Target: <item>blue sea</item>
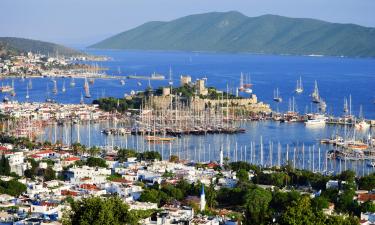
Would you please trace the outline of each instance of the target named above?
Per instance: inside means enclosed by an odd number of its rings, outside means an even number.
[[[317,109],[310,103],[315,79],[317,81],[320,93],[327,103],[327,110],[334,115],[342,115],[344,98],[352,97],[352,113],[358,115],[361,104],[362,105],[364,117],[375,119],[375,59],[356,58],[286,56],[259,55],[245,54],[194,53],[188,52],[158,52],[136,51],[87,50],[88,53],[109,56],[114,60],[99,62],[99,66],[108,67],[106,73],[112,75],[127,75],[131,74],[144,75],[149,75],[154,72],[164,74],[168,78],[169,68],[172,68],[174,84],[178,86],[180,75],[191,75],[193,79],[208,77],[208,86],[213,86],[226,91],[227,83],[232,90],[239,85],[241,72],[251,77],[251,81],[254,85],[253,90],[260,100],[271,105],[276,111],[276,104],[272,101],[274,89],[278,87],[284,103],[279,104],[279,111],[288,110],[288,100],[294,96],[297,108],[301,113]],[[148,85],[148,81],[142,81],[142,86],[137,86],[137,80],[126,80],[126,86],[121,86],[119,80],[103,80],[97,79],[91,89],[92,98],[107,96],[123,97],[125,93],[130,93],[131,90],[144,90]],[[65,78],[67,92],[62,94],[61,89],[64,78],[57,80],[60,91],[54,98],[59,102],[65,103],[72,102],[77,104],[80,100],[80,96],[83,91],[83,79],[76,81],[77,85],[73,88],[69,87],[69,79]],[[47,83],[51,91],[53,85],[50,79],[46,78],[33,79],[33,88],[29,94],[31,99],[37,101],[44,101],[47,95]],[[15,84],[17,95],[15,99],[21,101],[25,101],[27,82],[15,78]],[[302,78],[304,91],[300,96],[294,93],[298,77]],[[167,84],[168,80],[163,81],[151,81],[151,85],[156,88]],[[11,79],[2,79],[2,84],[11,83]],[[88,104],[93,99],[86,99]]]
[[[163,74],[168,78],[169,68],[173,71],[174,85],[179,85],[180,75],[190,75],[194,79],[207,77],[207,86],[213,86],[225,91],[228,85],[231,90],[239,85],[241,72],[250,76],[253,84],[253,92],[257,95],[258,100],[271,105],[274,110],[284,111],[288,110],[288,99],[295,98],[296,108],[300,113],[316,111],[316,106],[312,104],[310,96],[317,81],[321,97],[326,101],[328,113],[338,116],[342,115],[344,98],[352,97],[352,113],[358,115],[361,105],[366,118],[375,119],[375,60],[364,58],[317,57],[301,56],[284,56],[240,54],[177,52],[139,51],[86,50],[91,54],[110,56],[112,60],[97,63],[102,67],[108,67],[106,73],[110,75],[123,76],[132,74],[143,75],[149,75],[154,72]],[[373,171],[363,162],[350,162],[328,161],[325,166],[325,153],[332,148],[318,144],[318,140],[343,132],[343,127],[327,126],[313,129],[305,127],[303,123],[287,124],[281,124],[277,122],[267,121],[265,122],[248,122],[242,125],[247,129],[246,134],[194,136],[180,138],[170,145],[149,145],[145,143],[143,137],[107,137],[99,132],[110,125],[106,124],[97,124],[90,127],[90,132],[87,126],[81,125],[79,132],[74,126],[73,133],[74,138],[80,135],[80,141],[87,145],[116,145],[136,148],[140,151],[155,150],[162,152],[165,159],[171,154],[176,154],[185,159],[199,161],[218,160],[218,149],[223,149],[225,154],[232,160],[244,160],[260,164],[260,139],[262,138],[264,146],[263,164],[277,163],[276,146],[279,142],[282,147],[282,154],[281,158],[284,163],[287,155],[296,161],[296,166],[320,171],[324,168],[340,171],[349,168],[355,169],[359,175]],[[143,90],[149,85],[147,81],[143,81],[141,86],[137,85],[138,80],[127,80],[123,87],[117,79],[106,80],[96,79],[94,84],[90,86],[93,99],[84,99],[88,104],[95,98],[107,96],[122,97],[131,91]],[[57,82],[59,87],[59,93],[54,97],[58,102],[67,103],[78,103],[83,92],[83,79],[77,79],[75,88],[69,87],[69,78],[58,78]],[[33,82],[33,89],[29,91],[31,101],[44,101],[46,97],[47,84],[52,91],[52,81],[47,78],[35,78]],[[27,80],[14,79],[17,94],[16,99],[20,101],[25,101]],[[274,88],[279,88],[283,101],[277,105],[272,101]],[[302,78],[304,92],[299,95],[295,94],[296,80]],[[309,146],[312,152],[310,156],[305,155],[306,162],[302,163],[301,147],[304,143],[307,153]],[[46,134],[41,139],[54,139],[55,128],[48,128]],[[151,81],[151,86],[155,88],[168,84],[168,80],[163,81]],[[66,94],[60,91],[64,79],[67,90]],[[372,131],[369,130],[356,135],[365,137]],[[250,142],[255,142],[256,148],[250,153]],[[11,79],[6,79],[0,82],[11,84]],[[272,150],[268,147],[271,141],[274,146]],[[62,133],[62,127],[56,131]],[[88,140],[88,131],[92,137]],[[296,155],[294,159],[294,148],[296,148]],[[290,150],[286,153],[287,145]]]

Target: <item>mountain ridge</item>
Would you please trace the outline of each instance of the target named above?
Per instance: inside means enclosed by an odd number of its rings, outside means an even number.
[[[237,11],[215,12],[190,15],[169,21],[151,21],[126,31],[122,32],[90,46],[88,48],[111,49],[154,50],[228,52],[241,52],[263,54],[315,55],[347,56],[356,57],[375,57],[375,28],[365,27],[354,24],[349,24],[332,23],[320,20],[307,18],[292,18],[270,14],[254,17],[249,17]]]
[[[24,38],[14,37],[0,37],[0,47],[3,52],[9,51],[15,53],[28,52],[30,51],[34,53],[40,53],[45,55],[50,54],[57,54],[67,56],[78,56],[87,55],[84,53],[76,50],[59,44],[37,40]]]

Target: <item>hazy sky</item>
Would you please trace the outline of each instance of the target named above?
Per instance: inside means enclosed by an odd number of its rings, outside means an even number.
[[[257,16],[265,14],[274,14],[292,17],[316,18],[332,22],[347,23],[353,23],[368,26],[375,27],[375,0],[0,0],[0,36],[12,36],[30,38],[55,42],[70,45],[84,45],[91,44],[104,38],[152,20],[170,20],[190,14],[215,11],[224,11],[237,10],[249,16]]]

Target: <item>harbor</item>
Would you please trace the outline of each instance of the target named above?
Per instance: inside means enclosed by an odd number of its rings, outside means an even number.
[[[251,73],[228,71],[221,67],[219,73],[214,67],[201,74],[190,68],[201,55],[184,53],[172,54],[173,57],[162,58],[156,53],[141,53],[155,56],[154,61],[141,69],[131,67],[138,62],[112,61],[105,61],[102,66],[107,67],[106,74],[112,74],[115,79],[82,77],[78,78],[68,76],[51,78],[4,78],[1,82],[16,93],[13,97],[10,91],[0,93],[1,98],[11,101],[18,101],[23,104],[36,104],[34,102],[49,102],[53,110],[64,105],[71,106],[65,117],[54,116],[30,126],[32,120],[24,120],[15,135],[32,137],[42,142],[60,143],[67,148],[77,141],[87,146],[99,146],[112,152],[116,147],[133,148],[140,152],[155,150],[162,153],[164,160],[174,154],[191,161],[205,161],[216,160],[219,150],[223,149],[230,161],[243,160],[261,165],[278,165],[278,156],[282,165],[293,159],[293,149],[296,148],[296,165],[303,168],[319,167],[318,171],[322,172],[332,171],[336,173],[346,168],[358,169],[358,174],[365,174],[373,170],[368,165],[372,158],[353,159],[348,157],[332,157],[331,152],[337,147],[320,141],[336,135],[344,137],[345,129],[356,130],[356,138],[363,140],[373,133],[374,120],[363,118],[374,118],[372,99],[364,95],[360,97],[360,89],[344,91],[340,95],[327,93],[327,78],[311,77],[312,72],[301,75],[296,73],[291,81],[283,85],[279,85],[278,77],[271,76],[276,82],[271,86],[266,82],[269,78],[259,75],[265,72],[272,73],[268,68],[262,68]],[[122,113],[106,113],[99,110],[91,111],[90,106],[95,99],[111,97],[122,99],[131,99],[151,87],[155,92],[151,102],[143,102],[141,109]],[[188,104],[183,98],[170,97],[174,90],[185,91],[179,88],[182,78],[196,84],[200,94],[209,94],[212,86],[218,89],[214,99],[196,99]],[[153,74],[155,70],[167,75],[162,79],[128,79],[121,74]],[[26,127],[35,127],[31,136]],[[369,127],[365,129],[358,128],[358,123]],[[82,117],[73,112],[82,109]],[[275,58],[284,63],[289,63],[283,58]],[[339,72],[335,69],[327,68],[331,73]],[[305,157],[302,156],[302,146],[305,146]],[[307,153],[310,147],[314,160]],[[308,58],[306,62],[321,60]],[[268,113],[255,113],[260,109]],[[306,166],[314,161],[314,166]],[[130,58],[127,52],[124,57]],[[256,56],[248,56],[250,60]],[[212,78],[207,79],[206,73]],[[171,62],[176,66],[170,67]],[[226,76],[229,72],[231,79]],[[360,116],[360,107],[363,117]],[[362,83],[360,78],[357,83]]]

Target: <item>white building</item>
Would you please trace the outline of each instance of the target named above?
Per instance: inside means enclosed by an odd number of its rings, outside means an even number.
[[[106,168],[101,168],[97,167],[97,168],[85,166],[81,167],[73,167],[69,169],[70,175],[70,181],[74,184],[89,183],[96,184],[105,183],[108,176],[111,175],[111,170]]]

